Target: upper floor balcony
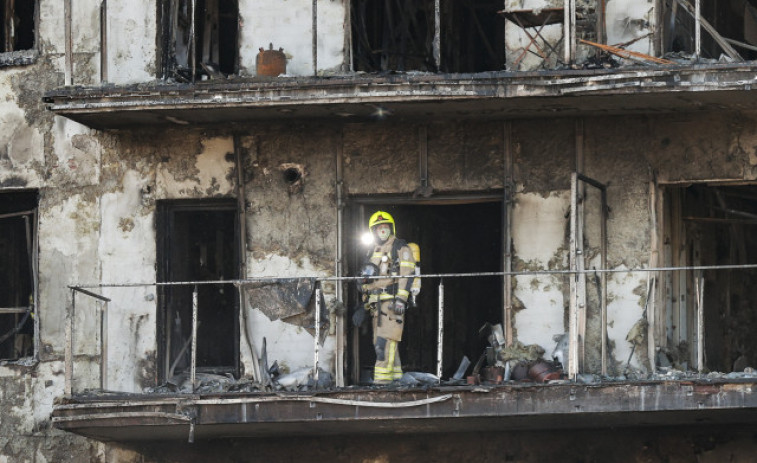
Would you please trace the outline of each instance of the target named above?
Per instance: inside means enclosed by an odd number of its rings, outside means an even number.
[[[200,124],[290,118],[357,120],[390,115],[397,118],[541,117],[709,110],[739,110],[753,108],[752,86],[757,76],[753,60],[757,55],[757,37],[752,37],[752,7],[743,2],[717,14],[707,1],[693,5],[688,0],[628,1],[619,6],[602,1],[577,3],[573,0],[531,1],[519,10],[488,1],[460,2],[439,0],[408,4],[394,4],[369,0],[342,2],[302,2],[289,11],[268,11],[274,6],[250,0],[158,0],[155,22],[138,17],[144,11],[113,1],[100,9],[100,36],[91,38],[95,58],[83,67],[69,11],[65,60],[66,86],[47,93],[45,99],[51,111],[98,129],[161,124]]]

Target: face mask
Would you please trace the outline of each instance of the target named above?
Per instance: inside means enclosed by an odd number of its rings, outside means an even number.
[[[387,240],[390,237],[391,233],[391,229],[389,225],[383,225],[378,227],[377,226],[376,233],[378,237],[382,242]]]

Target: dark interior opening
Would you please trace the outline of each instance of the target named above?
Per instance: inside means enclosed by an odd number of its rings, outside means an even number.
[[[710,23],[720,36],[752,46],[757,46],[757,0],[733,0],[726,2],[715,0],[702,0],[700,10],[703,19]],[[666,0],[665,27],[666,51],[691,53],[695,52],[695,21],[692,15],[680,6],[676,8],[675,16],[673,13],[673,4],[676,0]],[[724,53],[722,48],[705,29],[701,30],[701,49],[703,58],[717,59]],[[757,59],[757,51],[751,50],[742,46],[732,44],[737,52],[746,60],[752,60]],[[695,1],[688,2],[693,5]]]
[[[502,257],[502,204],[498,201],[457,204],[401,204],[388,202],[379,204],[365,204],[355,203],[348,209],[354,236],[346,243],[349,257],[349,275],[355,275],[368,248],[360,243],[359,236],[367,230],[367,218],[377,210],[383,210],[392,214],[396,222],[397,236],[420,246],[421,274],[489,272],[500,272]],[[464,355],[475,362],[487,346],[486,340],[479,337],[479,329],[487,322],[502,323],[502,277],[466,277],[444,279],[444,323],[443,378],[452,377]],[[438,324],[438,278],[424,278],[416,306],[408,310],[400,351],[404,371],[436,372]],[[362,372],[363,382],[371,374],[375,359],[370,323],[366,322],[360,330],[351,326],[350,349],[359,349],[359,367],[351,370]],[[349,300],[351,310],[357,303],[357,292],[354,284],[349,287]],[[351,377],[353,383],[361,382],[360,378]]]
[[[0,193],[0,360],[14,360],[33,355],[34,324],[32,315],[34,300],[34,259],[36,255],[34,248],[36,235],[35,222],[37,203],[37,192],[26,192]]]
[[[24,50],[28,50],[34,48],[35,38],[35,7],[36,1],[30,0],[0,0],[0,38],[2,47],[0,51],[5,52]]]
[[[164,76],[184,80],[211,78],[237,73],[238,42],[237,38],[239,17],[238,0],[196,0],[196,6],[194,27],[196,68],[194,77],[191,70],[192,39],[191,34],[192,12],[190,0],[165,0],[159,8],[160,22],[163,29],[161,36],[162,44],[164,48],[163,57]]]
[[[294,183],[301,179],[302,175],[300,170],[296,168],[289,168],[283,171],[283,177],[286,182],[290,184]]]
[[[395,71],[436,71],[433,56],[434,17],[434,0],[411,1],[393,0],[352,0],[351,13],[353,44],[353,59],[355,70],[368,72]]]
[[[159,243],[158,269],[159,281],[166,282],[190,281],[226,280],[238,278],[239,258],[238,252],[236,200],[211,201],[167,201],[159,203],[158,239]],[[198,292],[197,371],[238,374],[238,345],[239,333],[237,292],[233,284],[199,284]],[[190,348],[193,300],[193,286],[169,286],[161,288],[160,295],[161,316],[159,320],[159,332],[162,339],[161,348],[161,366],[164,380],[175,374],[179,374],[190,367]]]
[[[681,256],[672,256],[676,265],[738,265],[757,263],[757,186],[719,186],[693,185],[688,187],[669,188],[666,193],[669,215],[680,218],[667,233],[673,248],[681,248]],[[700,275],[704,280],[703,304],[705,340],[704,345],[706,370],[724,372],[743,371],[745,367],[757,365],[757,338],[753,335],[757,324],[757,269],[727,269],[723,270],[704,270]],[[689,357],[693,362],[697,336],[695,303],[696,299],[695,271],[688,271],[681,280],[671,279],[681,287],[675,293],[684,294],[678,300],[688,300],[687,343],[692,351]],[[682,327],[681,316],[671,320],[677,330]]]
[[[441,46],[442,50],[441,67],[444,72],[455,72],[468,73],[501,70],[505,68],[504,32],[505,26],[505,19],[496,12],[503,9],[503,1],[479,0],[443,0],[441,4]]]
[[[355,70],[369,72],[396,71],[438,71],[434,57],[435,1],[429,0],[408,2],[397,0],[352,0],[353,59]],[[440,59],[442,72],[480,72],[504,69],[505,62],[504,41],[504,19],[496,14],[504,7],[501,1],[485,0],[442,0],[440,8]]]

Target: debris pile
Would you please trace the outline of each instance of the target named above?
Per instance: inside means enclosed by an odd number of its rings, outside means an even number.
[[[490,346],[486,348],[473,367],[471,374],[466,377],[465,373],[470,363],[467,357],[463,359],[458,370],[448,384],[461,384],[464,377],[464,383],[471,385],[484,384],[500,384],[506,381],[530,381],[542,383],[563,379],[562,367],[559,362],[547,360],[543,358],[545,351],[541,346],[535,344],[525,345],[517,341],[508,346],[506,345],[502,325],[486,323],[479,331],[480,336],[487,339]]]

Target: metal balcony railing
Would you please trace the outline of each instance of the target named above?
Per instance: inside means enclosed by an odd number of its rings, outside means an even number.
[[[198,307],[197,301],[198,285],[208,285],[233,284],[238,287],[253,283],[291,281],[293,277],[258,277],[246,279],[202,281],[76,285],[68,286],[72,294],[71,305],[67,308],[66,327],[65,375],[65,393],[70,396],[73,392],[74,366],[74,341],[76,321],[76,294],[93,298],[98,302],[100,341],[100,389],[104,391],[108,390],[108,304],[112,299],[91,291],[97,289],[115,288],[193,286],[192,310],[190,381],[194,389],[196,382],[197,317]],[[415,278],[436,278],[441,279],[437,287],[438,319],[437,377],[441,378],[444,336],[443,326],[444,320],[444,279],[460,278],[540,276],[563,275],[577,277],[582,274],[624,274],[643,273],[648,275],[652,283],[660,278],[651,275],[667,272],[676,272],[689,271],[696,272],[694,292],[696,296],[695,306],[696,318],[698,371],[702,372],[704,361],[703,289],[704,279],[701,272],[708,271],[741,270],[757,270],[757,264],[744,264],[742,265],[702,265],[671,267],[620,269],[573,269],[497,272],[449,273],[416,275]],[[370,279],[387,279],[386,275],[374,277],[296,277],[315,281],[315,331],[313,353],[313,374],[317,381],[319,368],[322,282],[346,282]],[[577,349],[574,345],[579,340],[569,332],[570,349]],[[575,380],[578,373],[577,369],[569,373],[570,380]],[[606,304],[602,304],[602,309],[606,311]],[[570,328],[574,329],[575,324],[571,323]],[[648,295],[654,292],[653,286]],[[575,317],[576,313],[571,313],[571,317]],[[508,344],[513,341],[508,339]]]

